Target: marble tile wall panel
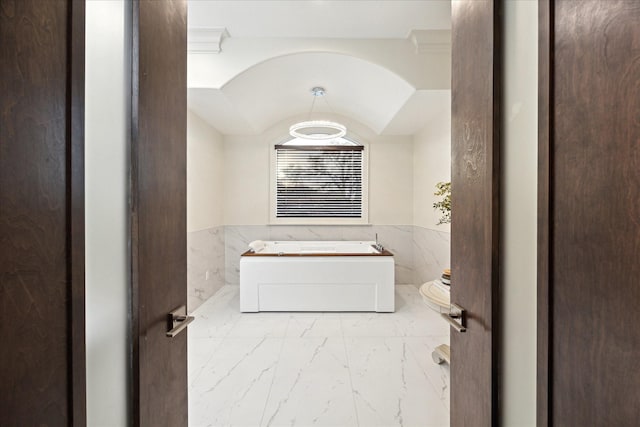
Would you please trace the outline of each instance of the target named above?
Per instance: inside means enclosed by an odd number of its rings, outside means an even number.
[[[303,226],[269,225],[268,240],[280,240],[287,241],[291,240],[306,241],[312,241],[319,240],[323,241],[332,240],[345,240],[342,235],[343,231],[343,226]]]
[[[413,261],[414,283],[418,285],[423,283],[440,277],[443,269],[450,268],[450,233],[415,226],[413,232]]]
[[[248,249],[248,243],[255,240],[269,240],[269,226],[250,225],[248,226],[225,226],[225,282],[229,285],[239,285],[239,267],[240,255]]]
[[[414,275],[413,272],[413,253],[412,236],[413,226],[405,225],[377,225],[373,226],[374,234],[378,233],[378,242],[394,254],[395,268],[395,278],[396,284],[413,284]]]
[[[213,295],[225,284],[225,244],[224,240],[225,234],[223,226],[187,233],[187,285],[188,292],[187,308],[190,313]]]

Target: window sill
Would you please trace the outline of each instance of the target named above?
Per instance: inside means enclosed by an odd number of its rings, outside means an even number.
[[[270,225],[303,225],[308,226],[329,225],[352,226],[356,225],[365,226],[373,225],[369,223],[367,218],[350,219],[342,218],[291,218],[270,218]]]

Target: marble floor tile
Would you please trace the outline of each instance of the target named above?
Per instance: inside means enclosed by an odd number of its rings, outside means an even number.
[[[376,336],[381,337],[386,336],[390,337],[399,336],[440,336],[449,333],[449,326],[441,319],[439,314],[426,307],[420,296],[416,287],[412,285],[396,285],[396,311],[392,313],[341,313],[342,326],[345,337],[359,337]]]
[[[211,298],[210,298],[200,306],[193,314],[208,314],[224,312],[230,312],[235,314],[239,314],[239,287],[235,286],[224,286]]]
[[[222,338],[193,338],[189,335],[188,340],[188,373],[189,385],[191,385],[199,376],[203,369],[216,352],[221,348]]]
[[[445,322],[424,304],[416,286],[396,286],[396,313],[239,313],[238,286],[226,286],[193,313],[197,320],[189,328],[189,406],[190,426],[328,426],[337,427],[360,426],[447,426],[449,421],[449,368],[431,361],[431,351],[440,344],[449,342],[449,330]]]
[[[190,388],[189,399],[189,423],[191,427],[212,426],[258,426],[260,423],[280,354],[283,340],[279,338],[228,338],[222,341],[220,350],[214,354],[204,367],[201,373]]]
[[[266,426],[358,426],[343,339],[339,337],[319,337],[317,338],[288,338],[284,340],[281,356],[264,414],[261,425]]]
[[[224,338],[240,319],[241,317],[239,312],[231,312],[219,311],[221,312],[201,313],[193,313],[195,319],[193,323],[189,325],[189,339],[216,338]]]
[[[336,315],[315,314],[310,316],[300,315],[292,315],[289,319],[286,334],[286,338],[306,338],[329,337],[342,337],[343,335],[340,318]]]
[[[421,367],[411,353],[405,340],[399,337],[351,337],[345,339],[346,347],[359,423],[364,426],[422,426],[447,426],[449,422],[449,412],[447,407],[443,404],[435,390],[424,374]]]
[[[402,331],[398,329],[398,325],[395,319],[394,313],[345,313],[341,315],[341,321],[343,332],[345,337],[391,337],[400,336]]]
[[[246,337],[277,337],[281,338],[285,336],[289,319],[287,316],[276,316],[272,317],[256,316],[251,313],[242,316],[235,324],[228,333],[227,337],[239,338]]]
[[[450,381],[450,368],[448,364],[444,363],[439,365],[433,362],[432,355],[433,350],[438,346],[442,344],[449,344],[449,335],[438,337],[408,337],[404,339],[408,346],[412,354],[416,359],[422,370],[437,392],[440,400],[444,403],[447,408],[450,408],[450,391],[449,387]]]
[[[239,291],[238,287],[232,286],[223,286],[214,296],[205,302],[192,313],[195,318],[194,322],[188,327],[189,339],[212,338],[224,338],[241,317],[239,310]]]
[[[400,332],[398,336],[420,336],[424,337],[429,336],[439,336],[449,333],[449,328],[448,324],[444,322],[439,313],[432,312],[432,311],[427,312],[423,312],[395,313],[393,320],[396,324]]]

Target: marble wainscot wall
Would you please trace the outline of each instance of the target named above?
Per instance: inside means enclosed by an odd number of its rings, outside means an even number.
[[[216,293],[225,283],[225,226],[220,226],[187,233],[187,276],[188,290],[187,311],[191,312]]]
[[[240,255],[248,249],[248,244],[254,240],[288,241],[331,240],[375,240],[377,232],[379,243],[395,254],[395,274],[396,284],[414,284],[413,261],[413,225],[390,225],[340,226],[333,225],[321,226],[250,225],[225,226],[225,270],[226,284],[233,285],[239,285],[239,265]]]
[[[450,268],[450,232],[440,231],[417,226],[413,226],[413,262],[414,284],[419,286],[423,283],[440,277],[444,268]]]
[[[396,284],[412,284],[418,286],[425,282],[439,277],[443,269],[450,267],[450,233],[411,225],[320,226],[248,225],[233,225],[216,227],[187,233],[188,255],[188,312],[193,311],[214,294],[224,285],[239,285],[239,256],[248,249],[248,243],[255,240],[374,240],[377,232],[379,242],[394,254]]]

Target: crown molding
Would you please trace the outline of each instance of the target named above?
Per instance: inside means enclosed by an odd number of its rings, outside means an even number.
[[[414,44],[416,53],[418,54],[425,53],[434,53],[449,52],[451,48],[451,30],[411,30],[407,38]]]
[[[230,36],[226,28],[192,28],[188,30],[188,53],[221,53],[221,45],[224,38],[228,38]]]

